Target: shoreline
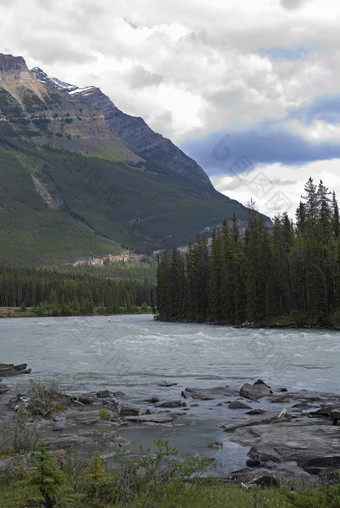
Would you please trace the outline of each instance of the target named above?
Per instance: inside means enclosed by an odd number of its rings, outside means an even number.
[[[108,316],[131,315],[145,315],[152,314],[152,310],[145,311],[127,312],[121,312],[113,314],[107,313],[99,313],[95,312],[90,314],[78,314],[58,315],[56,316],[51,313],[51,315],[40,315],[32,310],[32,307],[27,307],[26,311],[20,311],[20,307],[0,307],[0,319],[25,318],[44,318],[71,317],[80,317],[103,316]]]
[[[210,326],[235,328],[246,329],[288,329],[297,330],[310,329],[321,330],[340,331],[340,327],[337,327],[329,325],[319,325],[307,323],[302,324],[292,323],[275,323],[267,324],[263,323],[259,324],[252,323],[234,324],[221,322],[205,321],[177,320],[168,321],[160,319],[155,316],[154,317],[155,320],[163,323],[176,324],[194,324]]]
[[[323,475],[332,479],[340,467],[340,394],[325,392],[291,391],[287,388],[272,389],[260,379],[252,384],[246,383],[236,389],[232,389],[227,386],[197,387],[184,387],[176,380],[170,384],[175,385],[176,399],[165,399],[163,389],[169,383],[163,382],[150,386],[149,397],[136,405],[123,393],[104,386],[100,390],[76,394],[61,392],[54,386],[44,386],[29,375],[27,386],[18,396],[13,388],[2,384],[0,394],[0,412],[3,421],[13,421],[20,406],[31,414],[31,425],[37,418],[39,434],[52,451],[74,449],[84,453],[89,449],[96,433],[105,431],[107,439],[101,452],[106,460],[114,460],[117,446],[123,447],[125,456],[133,456],[136,438],[144,433],[151,433],[154,438],[164,434],[164,429],[182,427],[188,417],[195,417],[198,405],[200,412],[214,406],[223,420],[222,426],[216,419],[216,436],[225,433],[228,442],[240,445],[247,454],[242,467],[232,468],[225,466],[222,476],[237,483],[240,478],[248,478],[247,483],[252,484],[261,478],[268,477],[282,478],[293,483],[301,479],[310,485]],[[9,369],[8,376],[31,373],[26,364],[11,366],[2,364],[3,371]],[[210,448],[228,455],[228,445],[221,440],[209,443]],[[195,455],[195,445],[190,453]]]

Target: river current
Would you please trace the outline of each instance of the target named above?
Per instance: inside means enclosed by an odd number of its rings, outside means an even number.
[[[27,363],[32,370],[31,375],[5,379],[7,384],[22,391],[31,379],[45,382],[54,379],[62,390],[76,394],[103,389],[125,392],[119,402],[140,407],[142,411],[153,406],[145,400],[154,395],[163,401],[181,398],[181,391],[186,387],[200,387],[227,386],[238,391],[244,382],[255,382],[259,377],[275,390],[284,387],[291,391],[311,391],[340,393],[340,333],[328,330],[252,329],[192,324],[179,324],[156,322],[151,315],[122,315],[114,316],[8,319],[0,319],[0,362],[13,363]],[[229,442],[226,434],[219,427],[235,415],[227,406],[217,405],[218,401],[187,401],[189,409],[171,425],[129,427],[123,432],[137,445],[139,441],[148,444],[154,438],[167,438],[185,454],[214,455],[220,465],[236,466],[243,464],[247,450]],[[224,445],[221,450],[212,452],[208,444],[218,440]],[[264,407],[264,403],[251,403],[253,407]]]

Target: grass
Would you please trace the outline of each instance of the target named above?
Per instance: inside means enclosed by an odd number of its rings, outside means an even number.
[[[121,507],[138,508],[151,507],[172,508],[176,507],[187,508],[267,508],[338,508],[340,504],[340,482],[325,483],[313,488],[292,490],[287,487],[262,488],[256,485],[244,487],[214,478],[203,478],[199,475],[206,465],[206,459],[185,459],[183,463],[174,460],[177,450],[169,445],[168,441],[154,441],[157,450],[141,450],[141,456],[134,458],[118,457],[118,468],[108,471],[100,454],[95,452],[85,466],[81,466],[72,452],[67,452],[61,468],[51,457],[46,446],[42,443],[37,447],[32,468],[0,472],[0,505],[8,507],[36,507],[40,506],[59,507],[94,507],[98,508]],[[3,452],[4,457],[13,457],[13,449],[7,447]]]

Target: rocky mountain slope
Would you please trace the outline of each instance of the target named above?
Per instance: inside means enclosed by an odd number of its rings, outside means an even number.
[[[113,129],[116,134],[124,140],[133,152],[137,153],[142,157],[154,161],[190,178],[204,182],[207,193],[214,191],[213,187],[207,175],[200,166],[177,147],[168,139],[153,131],[142,118],[129,115],[121,111],[99,88],[92,86],[81,88],[61,81],[56,78],[49,78],[47,74],[39,68],[31,69],[41,82],[54,89],[66,91],[73,97],[78,98],[87,104],[96,108],[103,112],[107,125]]]
[[[244,223],[248,213],[246,208],[216,191],[201,168],[170,142],[154,132],[140,119],[135,119],[119,111],[99,89],[88,88],[82,90],[47,76],[37,70],[29,71],[22,57],[0,54],[0,263],[42,265],[73,263],[83,258],[115,255],[123,249],[131,249],[141,253],[149,253],[154,250],[186,244],[195,238],[196,232],[209,231],[225,217],[230,218],[234,211]],[[111,128],[116,121],[117,130]]]

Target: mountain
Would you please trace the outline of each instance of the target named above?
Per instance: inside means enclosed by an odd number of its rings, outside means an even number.
[[[43,84],[60,91],[64,91],[103,112],[107,125],[125,141],[132,151],[138,154],[143,158],[154,161],[167,167],[194,180],[198,180],[206,184],[206,192],[214,191],[213,187],[207,175],[199,165],[171,142],[160,134],[154,132],[146,123],[142,118],[128,115],[124,113],[118,108],[114,104],[99,88],[92,86],[81,88],[61,81],[56,78],[49,78],[47,74],[39,68],[31,69]]]
[[[29,71],[23,58],[0,54],[0,263],[35,265],[59,265],[83,259],[117,254],[123,249],[131,249],[141,253],[151,253],[153,250],[182,245],[194,239],[197,231],[208,231],[224,217],[230,218],[235,211],[243,223],[247,219],[247,208],[216,191],[202,169],[168,140],[153,132],[141,119],[128,116],[118,110],[100,90],[92,87],[81,89],[47,76],[40,70]]]

